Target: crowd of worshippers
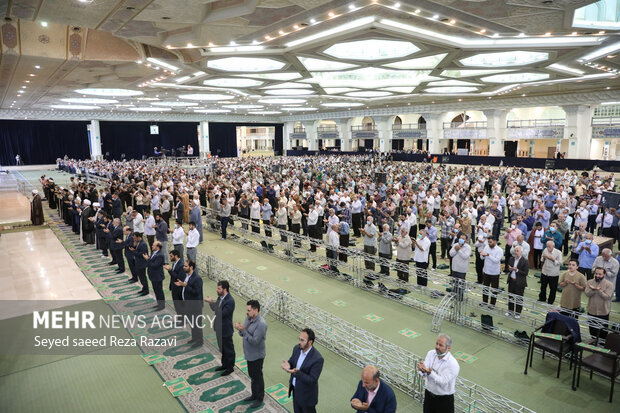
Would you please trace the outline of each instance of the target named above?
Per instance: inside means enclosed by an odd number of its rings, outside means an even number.
[[[404,264],[396,274],[403,281],[409,282],[409,263],[416,267],[416,282],[423,287],[427,284],[426,268],[436,269],[440,260],[445,260],[454,279],[462,279],[473,271],[477,282],[485,285],[483,303],[492,308],[496,302],[501,272],[506,273],[510,297],[508,314],[519,318],[523,303],[517,298],[523,295],[530,269],[542,272],[539,300],[554,304],[558,286],[562,287],[560,306],[571,310],[580,309],[582,292],[589,297],[588,314],[608,318],[614,293],[619,300],[616,281],[618,262],[609,249],[599,250],[593,235],[605,236],[620,243],[619,228],[620,211],[602,204],[602,193],[616,188],[613,174],[559,170],[527,170],[514,168],[460,167],[421,163],[394,162],[373,154],[354,156],[325,155],[302,157],[211,159],[209,174],[200,176],[190,170],[167,166],[155,167],[139,161],[92,161],[58,160],[58,169],[84,171],[109,179],[110,187],[98,190],[92,185],[82,184],[83,197],[108,205],[110,200],[121,199],[116,216],[129,207],[143,215],[148,211],[159,212],[167,223],[172,215],[186,224],[190,201],[213,209],[221,221],[222,239],[226,238],[227,225],[237,216],[251,220],[251,231],[260,233],[262,221],[264,234],[271,236],[275,228],[326,241],[331,268],[348,257],[341,247],[350,247],[352,238],[360,238],[364,253],[392,259]],[[596,279],[594,270],[599,266],[605,270],[604,282]],[[366,260],[366,269],[375,271],[375,261]],[[379,273],[389,275],[389,267],[379,264]],[[310,242],[310,250],[316,251],[316,245]],[[560,274],[565,263],[568,270]],[[475,256],[473,268],[469,263]]]

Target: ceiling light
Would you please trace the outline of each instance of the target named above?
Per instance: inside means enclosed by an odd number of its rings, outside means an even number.
[[[432,69],[436,67],[439,62],[444,59],[447,53],[446,53],[423,57],[421,58],[411,59],[384,65],[388,67],[400,69]]]
[[[222,107],[226,108],[235,109],[259,109],[265,107],[262,105],[242,104],[232,104],[230,105],[223,105]]]
[[[131,90],[127,89],[109,88],[87,88],[83,89],[79,89],[74,92],[87,95],[110,96],[117,96],[121,97],[128,96],[137,96],[145,94],[141,91]]]
[[[173,71],[177,71],[180,69],[179,68],[171,64],[169,64],[159,59],[158,59],[150,57],[146,60],[150,62],[166,68]]]
[[[511,51],[509,52],[501,52],[477,54],[460,60],[461,63],[466,66],[483,66],[490,67],[505,66],[519,66],[547,60],[550,54],[543,52],[519,51]]]
[[[281,30],[278,32],[280,35],[284,35],[285,33],[285,32]]]
[[[260,103],[269,104],[279,104],[277,105],[286,104],[302,104],[306,103],[306,99],[298,99],[290,98],[292,99],[282,98],[266,98],[259,100]]]
[[[156,107],[137,107],[133,108],[129,108],[130,111],[141,112],[154,112],[171,111],[172,109],[168,107],[154,108]]]
[[[36,69],[40,69],[40,66],[39,65],[35,65],[34,68]]]
[[[25,86],[21,86],[22,89],[26,89],[28,87],[24,85]]]
[[[572,36],[576,36],[577,34],[577,32],[572,32],[571,34]]]
[[[480,86],[480,84],[463,81],[452,79],[448,80],[438,81],[436,81],[428,83],[427,86]]]
[[[283,88],[285,89],[277,89],[265,90],[265,94],[269,95],[284,96],[292,96],[311,95],[315,93],[313,89],[289,89]]]
[[[283,82],[285,83],[280,83],[264,87],[261,89],[289,89],[308,88],[312,88],[313,87],[309,84],[304,83],[288,82]]]
[[[344,87],[367,88],[378,88],[394,86],[415,86],[424,81],[439,80],[439,78],[430,76],[431,70],[398,70],[373,67],[366,67],[364,68],[340,72],[311,72],[312,78],[301,80],[307,83],[317,83],[322,87]]]
[[[30,80],[26,80],[23,82],[27,83],[30,83]]]
[[[29,74],[28,76],[33,77],[37,76],[34,74]]]
[[[249,77],[270,80],[275,80],[286,81],[296,79],[302,77],[299,73],[295,72],[296,73],[288,72],[282,72],[280,73],[256,74],[236,74],[231,76],[240,77]]]
[[[296,30],[299,29],[299,25],[296,24],[292,27]]]
[[[48,27],[48,23],[45,21],[41,21],[40,23],[42,27]]]
[[[350,92],[345,94],[346,96],[353,97],[369,98],[376,97],[381,97],[388,96],[392,95],[392,93],[387,91],[360,91],[356,92]]]
[[[449,93],[464,93],[476,91],[478,89],[475,87],[460,87],[456,86],[454,87],[433,87],[425,89],[426,94],[427,93],[442,93],[440,94]]]
[[[347,7],[351,10],[354,10],[355,9],[355,5],[351,4]]]
[[[199,113],[227,113],[231,112],[231,110],[225,109],[194,109],[194,112]]]
[[[456,22],[456,20],[453,19],[448,22],[452,25],[454,25]]]
[[[547,32],[543,35],[546,36],[550,36],[551,34],[551,32]]]
[[[214,43],[213,42],[209,42],[208,45],[209,47],[213,47],[214,45]]]
[[[479,31],[481,33],[486,33],[486,28],[485,30],[484,28]]]
[[[368,61],[373,60],[389,59],[407,56],[420,50],[416,45],[406,41],[372,39],[368,39],[349,42],[337,43],[324,50],[324,53],[340,59],[351,59]]]
[[[525,37],[525,33],[521,32],[522,33],[519,33],[517,37]]]
[[[308,71],[317,71],[338,70],[347,69],[357,66],[352,64],[335,61],[304,57],[298,56],[298,58]]]
[[[286,64],[280,61],[268,58],[236,57],[230,57],[221,59],[209,60],[207,63],[207,67],[218,70],[240,72],[240,71],[261,72],[277,70],[283,68]]]
[[[400,8],[401,4],[399,3],[395,3],[394,6],[394,8]]]
[[[270,40],[272,38],[268,35],[266,35],[265,38],[266,40]]]
[[[82,110],[87,110],[100,109],[100,107],[98,106],[84,105],[52,105],[49,107],[56,109],[61,109]]]
[[[422,11],[420,9],[416,9],[414,12],[416,14],[418,14]]]
[[[310,111],[318,110],[317,108],[309,107],[282,107],[281,109],[285,111],[293,112],[297,112]]]
[[[160,102],[152,102],[151,104],[155,106],[160,106],[179,107],[185,107],[196,106],[199,104],[195,102],[170,101],[162,101]]]
[[[344,32],[348,31],[352,29],[363,29],[366,25],[370,26],[375,20],[375,16],[367,16],[338,26],[331,29],[316,33],[312,35],[299,39],[290,42],[285,45],[289,48],[308,43],[327,37],[329,37],[335,34]]]
[[[331,19],[332,18],[335,16],[335,13],[333,12],[329,12],[328,15]]]
[[[193,48],[193,44],[191,43],[187,43],[187,48]]]
[[[485,82],[498,83],[512,83],[529,82],[543,80],[549,78],[549,74],[543,73],[533,73],[528,72],[524,73],[516,73],[498,74],[485,77],[480,79]]]
[[[258,80],[238,78],[217,78],[213,79],[203,80],[203,85],[218,87],[253,87],[262,85],[264,82]]]
[[[585,61],[591,61],[606,55],[612,54],[620,49],[620,42],[616,42],[608,46],[603,47],[588,54],[580,58]]]
[[[277,111],[249,111],[248,114],[257,115],[271,115],[280,114],[283,112]]]
[[[605,34],[605,31],[599,31],[598,34],[601,35]]]
[[[310,22],[313,24],[315,24],[317,22],[316,19],[312,18],[311,20],[310,18]]]
[[[432,19],[435,20],[439,19],[439,15],[436,14],[432,16]]]
[[[400,93],[411,94],[411,93],[413,90],[413,88],[411,87],[387,87],[381,89],[384,90]]]
[[[611,102],[602,102],[601,105],[620,105],[620,101],[613,101]]]
[[[118,100],[113,99],[93,98],[66,98],[62,99],[59,99],[63,102],[71,103],[94,104],[111,104],[118,103]]]
[[[498,33],[494,33],[492,37],[495,38],[499,38],[500,34]]]
[[[171,49],[173,47],[171,45],[167,45],[165,46],[167,49]]]
[[[179,95],[178,97],[182,99],[196,100],[203,101],[208,101],[231,100],[235,98],[235,96],[223,94],[217,94],[193,94]]]
[[[364,103],[358,102],[330,102],[326,103],[322,103],[321,106],[326,107],[355,107],[364,106]]]

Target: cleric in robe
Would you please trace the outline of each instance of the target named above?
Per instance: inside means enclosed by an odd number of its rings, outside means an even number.
[[[95,212],[91,206],[91,201],[87,199],[82,202],[87,206],[82,210],[81,215],[81,225],[83,241],[88,244],[95,244],[94,221],[90,219],[95,216]]]
[[[38,191],[36,189],[32,191],[33,198],[31,202],[31,217],[32,225],[43,225],[44,221],[42,206],[41,198]]]

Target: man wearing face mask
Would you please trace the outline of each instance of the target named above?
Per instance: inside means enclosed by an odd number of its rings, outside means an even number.
[[[377,229],[373,223],[374,220],[373,217],[369,216],[366,223],[365,227],[361,229],[361,231],[364,237],[363,239],[364,243],[364,252],[370,255],[375,255],[377,248]],[[375,265],[373,261],[365,260],[365,268],[374,271],[375,269]]]
[[[546,247],[542,253],[542,260],[541,287],[538,301],[545,302],[547,298],[546,293],[547,285],[549,285],[550,290],[548,300],[548,304],[552,305],[555,299],[562,260],[562,255],[560,250],[555,247],[553,241],[547,241]]]
[[[184,249],[185,232],[182,226],[182,220],[177,220],[174,225],[174,230],[172,234],[173,249],[179,252],[180,257],[184,256]]]
[[[452,259],[452,267],[451,276],[454,277],[452,289],[459,301],[462,301],[464,288],[463,286],[466,275],[469,269],[469,263],[471,255],[471,248],[467,242],[467,235],[461,233],[456,243],[450,248],[449,255]]]
[[[585,294],[588,298],[587,311],[588,315],[603,320],[609,320],[611,298],[613,294],[614,288],[613,284],[605,278],[605,269],[601,267],[596,267],[594,271],[594,279],[589,280],[586,285]],[[592,323],[589,326],[590,335],[594,338],[598,335],[600,329],[600,338],[606,339],[607,333],[607,324],[603,323],[602,329]]]
[[[556,249],[561,250],[563,241],[561,233],[557,229],[557,224],[554,220],[550,225],[548,229],[544,234],[542,240],[543,245],[546,245],[547,241],[553,241]]]
[[[504,237],[506,241],[505,250],[505,257],[510,257],[511,248],[516,241],[519,235],[523,235],[521,231],[517,226],[517,220],[512,220],[510,228],[507,229]]]
[[[579,264],[579,272],[585,275],[588,280],[593,277],[591,269],[595,260],[599,253],[599,248],[593,241],[593,235],[590,233],[588,233],[585,240],[578,245],[577,250],[579,256],[578,260]]]
[[[430,350],[427,354],[424,362],[418,363],[417,368],[419,373],[425,380],[425,391],[423,411],[426,413],[454,413],[454,397],[456,380],[460,370],[460,367],[456,359],[452,356],[450,352],[452,341],[451,337],[445,334],[440,334],[437,338],[434,350]]]
[[[499,278],[501,261],[503,254],[501,248],[497,246],[497,242],[495,238],[490,237],[488,240],[488,244],[481,249],[480,254],[481,258],[484,260],[483,273],[483,284],[486,288],[483,288],[483,305],[487,305],[489,301],[489,294],[491,295],[490,304],[490,308],[494,308],[496,301],[496,294],[495,290],[499,287]]]

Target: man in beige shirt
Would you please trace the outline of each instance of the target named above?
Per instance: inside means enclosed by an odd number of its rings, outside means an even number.
[[[547,241],[546,248],[542,251],[542,255],[541,259],[542,263],[541,280],[541,286],[538,301],[544,302],[547,300],[546,295],[547,285],[549,286],[550,290],[547,303],[553,305],[556,295],[556,294],[560,272],[560,267],[562,263],[562,254],[560,250],[555,248],[554,241]]]
[[[614,286],[610,281],[605,278],[606,274],[606,270],[602,267],[595,267],[594,278],[588,281],[586,286],[585,293],[588,298],[587,312],[589,316],[598,318],[604,320],[609,320],[610,308],[610,301],[614,290]],[[590,325],[589,329],[591,337],[596,337],[600,333],[600,337],[604,339],[607,334],[607,323],[602,323],[602,329],[595,325]]]
[[[579,310],[581,306],[581,295],[586,287],[586,276],[577,271],[578,267],[578,260],[570,259],[568,266],[568,270],[560,276],[559,285],[563,288],[560,302],[560,306],[563,308],[575,311]]]

